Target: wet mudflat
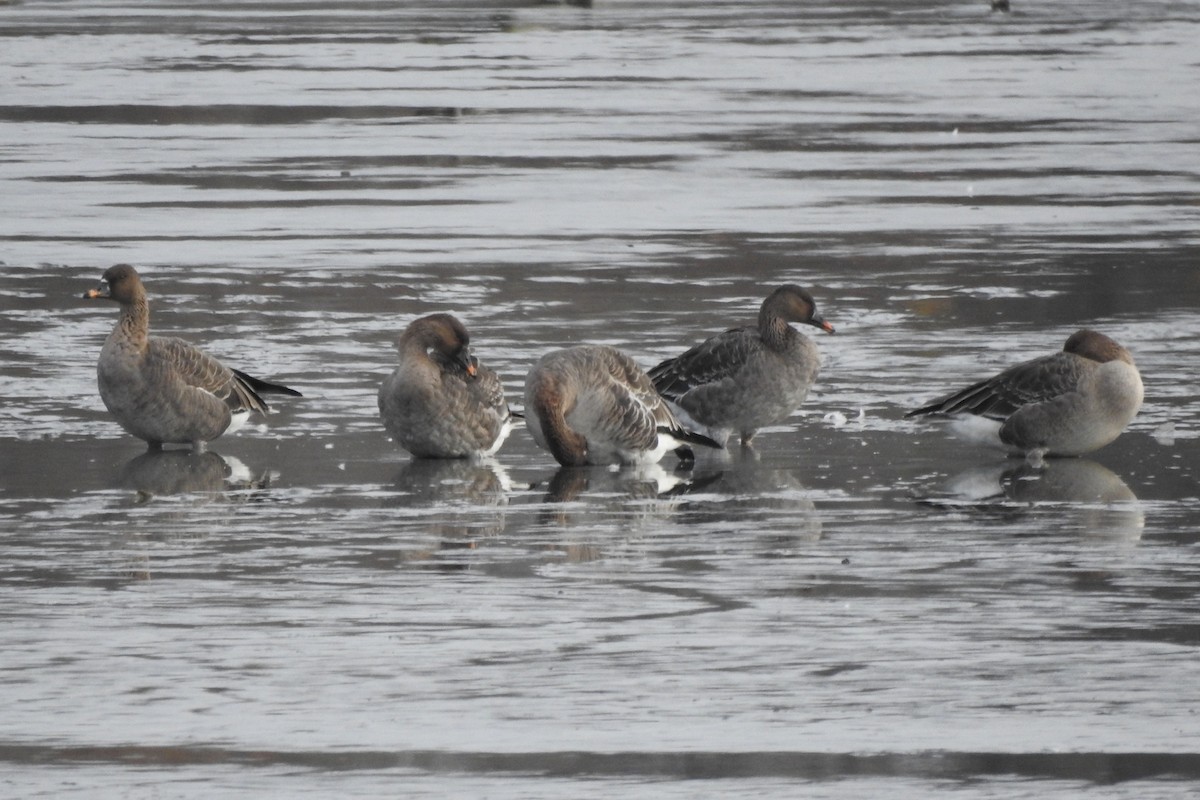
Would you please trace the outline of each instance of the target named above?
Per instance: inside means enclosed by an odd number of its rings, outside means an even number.
[[[593,9],[475,4],[36,3],[0,6],[0,304],[1,793],[14,796],[459,796],[522,797],[869,796],[1192,797],[1200,780],[1200,523],[1196,364],[1200,363],[1200,276],[1197,241],[1200,10],[1189,4],[1052,3],[991,15],[985,3],[597,3]],[[617,345],[648,366],[715,332],[752,319],[767,287],[789,281],[808,286],[838,334],[816,336],[826,365],[806,408],[759,436],[755,451],[702,456],[689,474],[560,469],[519,429],[492,464],[413,462],[383,435],[374,407],[395,334],[417,314],[451,310],[470,326],[477,355],[500,372],[516,404],[526,369],[547,349],[586,341]],[[95,391],[94,361],[117,309],[79,299],[110,263],[136,263],[150,289],[154,327],[306,394],[204,454],[149,454],[110,420]],[[940,425],[901,419],[905,409],[1022,359],[1049,352],[1086,324],[1131,348],[1146,383],[1146,405],[1124,436],[1088,458],[1050,461],[1041,469],[957,442]]]

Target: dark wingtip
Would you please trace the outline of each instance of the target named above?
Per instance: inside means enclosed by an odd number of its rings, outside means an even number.
[[[299,391],[283,385],[257,380],[255,387],[258,391],[263,391],[268,393],[298,397],[305,396]]]
[[[946,400],[939,400],[938,402],[911,410],[904,414],[904,418],[911,418],[921,416],[940,414],[947,414],[944,407]]]
[[[660,426],[658,430],[682,442],[707,447],[714,449],[724,449],[723,445],[711,438],[698,432],[682,428],[672,428],[664,426]]]
[[[233,369],[234,374],[238,376],[241,380],[257,392],[262,392],[299,397],[303,397],[302,393],[289,387],[262,380],[236,369]]]

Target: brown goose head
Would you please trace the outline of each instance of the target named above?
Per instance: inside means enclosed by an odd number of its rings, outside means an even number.
[[[795,284],[788,284],[776,288],[763,302],[760,312],[760,327],[770,324],[771,320],[780,319],[789,322],[808,324],[834,334],[833,326],[816,313],[815,301],[808,291]]]
[[[447,366],[454,366],[462,369],[470,376],[475,376],[479,364],[470,351],[470,337],[463,323],[451,314],[437,313],[422,317],[410,323],[398,341],[398,348],[403,349],[413,343],[436,361]]]
[[[1101,363],[1119,360],[1130,364],[1134,363],[1131,354],[1121,345],[1109,337],[1096,331],[1087,328],[1081,329],[1070,336],[1064,345],[1063,352],[1070,353]]]
[[[140,277],[136,270],[130,264],[118,264],[107,269],[102,276],[100,285],[84,293],[83,298],[88,299],[111,299],[126,307],[140,299],[145,300],[145,290]]]

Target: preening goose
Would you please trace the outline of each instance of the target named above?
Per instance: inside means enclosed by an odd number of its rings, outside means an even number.
[[[461,321],[449,314],[439,313],[419,318],[408,325],[397,341],[399,365],[383,382],[378,393],[378,404],[382,423],[399,444],[415,456],[426,458],[460,458],[490,455],[497,451],[512,428],[513,421],[500,379],[495,372],[479,363],[471,352],[469,334]]]
[[[534,439],[564,466],[617,463],[630,464],[653,464],[671,449],[684,461],[692,460],[691,444],[719,447],[715,441],[684,429],[644,372],[629,356],[611,347],[585,345],[554,351],[543,356],[528,373],[525,386],[525,421]]]

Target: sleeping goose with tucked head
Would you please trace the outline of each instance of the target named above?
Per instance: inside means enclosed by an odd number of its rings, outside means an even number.
[[[534,439],[564,466],[611,464],[647,465],[657,463],[669,449],[685,462],[694,459],[689,444],[720,447],[714,440],[684,429],[642,369],[629,356],[609,346],[584,345],[550,352],[542,357],[528,373],[525,386],[525,422]]]
[[[1143,401],[1143,384],[1130,352],[1111,338],[1093,330],[1081,329],[1068,338],[1062,351],[1019,364],[991,377],[908,413],[907,417],[932,414],[951,415],[969,414],[995,422],[989,436],[1002,444],[1036,459],[1044,455],[1073,456],[1092,452],[1115,440],[1136,415]]]
[[[500,379],[495,372],[479,363],[471,351],[469,334],[462,322],[450,314],[438,313],[419,318],[408,325],[397,341],[399,365],[383,382],[378,393],[378,406],[383,424],[399,444],[415,456],[423,458],[464,458],[491,455],[497,451],[512,428],[513,421]]]
[[[121,306],[120,318],[102,347],[97,366],[99,394],[107,409],[127,432],[146,441],[153,451],[168,443],[190,444],[195,450],[203,450],[208,442],[240,428],[251,412],[265,414],[270,409],[260,394],[271,393],[300,396],[299,392],[277,384],[273,384],[232,369],[181,339],[149,335],[149,308],[145,288],[135,268],[122,263],[106,270],[99,286],[84,293],[86,299],[111,299]]]
[[[742,446],[749,446],[757,430],[786,418],[804,402],[820,368],[820,356],[816,343],[793,328],[788,322],[808,324],[833,334],[834,328],[816,313],[815,300],[807,291],[796,285],[783,285],[771,292],[761,305],[757,325],[735,328],[714,336],[674,358],[662,362],[648,373],[658,391],[671,402],[685,423],[698,429],[724,445],[733,432],[740,434]]]

